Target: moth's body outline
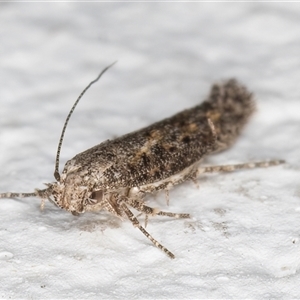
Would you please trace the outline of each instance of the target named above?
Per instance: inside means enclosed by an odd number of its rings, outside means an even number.
[[[254,103],[252,94],[234,80],[230,80],[221,85],[214,85],[207,100],[196,106],[178,113],[171,117],[115,139],[105,141],[78,154],[67,162],[61,174],[58,172],[60,150],[65,130],[71,115],[80,99],[89,87],[99,79],[110,66],[102,71],[97,78],[86,87],[74,104],[67,118],[63,128],[58,148],[54,175],[57,181],[46,184],[47,188],[43,190],[37,190],[33,193],[0,193],[0,198],[33,197],[38,197],[42,199],[42,207],[46,198],[59,207],[77,215],[84,212],[105,210],[121,218],[127,217],[155,246],[161,249],[171,258],[176,257],[172,253],[153,238],[141,225],[130,209],[130,206],[145,215],[156,215],[180,218],[189,218],[190,214],[185,214],[166,212],[145,205],[144,200],[145,194],[163,190],[167,192],[175,185],[188,180],[195,180],[199,174],[209,172],[232,171],[243,168],[263,167],[280,164],[281,160],[225,166],[200,167],[200,161],[207,155],[224,150],[233,144],[242,129],[254,111]]]

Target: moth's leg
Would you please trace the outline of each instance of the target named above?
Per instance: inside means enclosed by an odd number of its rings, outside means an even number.
[[[174,259],[175,257],[175,255],[162,245],[156,240],[142,227],[137,219],[127,206],[123,200],[122,201],[122,197],[118,202],[120,206],[120,207],[124,212],[133,225],[133,226],[138,228],[153,244],[167,254],[170,258]]]
[[[205,173],[226,172],[232,172],[237,170],[246,169],[260,168],[274,166],[285,163],[285,161],[283,160],[270,160],[272,161],[252,162],[239,164],[225,165],[212,166],[204,167],[199,167],[198,170],[197,175]]]
[[[45,199],[41,198],[43,199],[41,199],[40,210],[43,211],[45,207]]]
[[[157,192],[163,190],[165,191],[166,201],[167,205],[169,205],[169,190],[174,186],[184,182],[188,180],[192,180],[197,186],[198,188],[197,180],[196,182],[198,171],[198,162],[197,165],[194,165],[184,170],[179,174],[170,178],[169,180],[166,180],[159,184],[155,185],[148,185],[150,186],[140,188],[138,195],[142,195],[146,193],[150,193]]]
[[[190,218],[190,216],[189,214],[181,213],[176,213],[161,211],[157,208],[154,208],[144,205],[143,202],[139,201],[140,200],[130,198],[126,198],[126,200],[124,200],[127,204],[131,206],[138,211],[146,215],[147,216],[151,215],[152,216],[160,215],[161,216],[166,216],[176,218]]]
[[[190,180],[194,181],[197,179],[198,171],[198,162],[197,165],[194,165],[182,171],[178,174],[175,175],[177,176],[171,176],[170,180],[165,180],[159,184],[146,186],[140,188],[140,192],[145,193],[152,193],[156,191],[159,191],[164,190],[168,193],[170,189],[174,186],[178,184],[182,183],[188,180]],[[166,195],[167,201],[167,205],[168,203],[168,194]]]
[[[165,195],[167,206],[169,206],[170,199],[169,196],[169,191],[167,188],[165,191]]]
[[[22,198],[33,197],[37,197],[41,198],[41,202],[40,209],[43,210],[45,205],[45,200],[48,196],[47,195],[47,190],[40,190],[36,189],[36,191],[32,193],[13,193],[15,192],[0,193],[0,198]]]

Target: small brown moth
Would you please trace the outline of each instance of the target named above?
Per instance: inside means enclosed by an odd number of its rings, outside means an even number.
[[[54,176],[57,182],[46,184],[47,188],[30,193],[0,193],[0,198],[13,198],[38,197],[42,199],[42,208],[46,199],[75,215],[86,212],[105,210],[121,218],[126,217],[157,247],[164,251],[172,259],[175,255],[153,238],[139,222],[137,218],[130,209],[130,206],[146,216],[146,221],[148,216],[165,216],[177,218],[189,218],[190,214],[173,213],[158,210],[145,205],[145,194],[162,190],[166,191],[166,196],[172,187],[187,180],[195,180],[199,174],[210,172],[226,172],[242,169],[271,166],[281,164],[282,160],[231,165],[204,167],[199,166],[200,162],[206,155],[223,150],[231,146],[254,111],[254,103],[252,95],[241,85],[233,79],[221,84],[213,85],[208,99],[201,104],[170,117],[147,127],[112,140],[108,140],[77,155],[66,163],[63,172],[59,175],[59,157],[64,134],[69,120],[78,102],[91,85],[98,81],[105,71],[113,65],[109,65],[83,91],[74,104],[68,115],[63,128],[57,151]]]

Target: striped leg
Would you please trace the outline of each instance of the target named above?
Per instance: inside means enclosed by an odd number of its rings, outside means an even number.
[[[15,192],[0,193],[0,199],[3,198],[21,198],[34,197],[38,197],[42,200],[41,201],[40,209],[43,210],[45,205],[45,199],[49,199],[48,195],[48,191],[47,189],[41,190],[36,189],[36,191],[31,193],[13,193]]]
[[[276,166],[285,163],[285,161],[283,160],[270,160],[272,161],[253,162],[238,164],[226,165],[212,166],[204,167],[200,167],[199,166],[197,175],[199,175],[205,173],[226,172],[232,172],[237,170],[248,169],[259,168],[263,168],[272,166]]]
[[[125,198],[127,199],[123,201],[127,203],[127,204],[131,206],[138,211],[146,215],[157,216],[155,215],[166,216],[176,218],[190,218],[190,215],[185,213],[176,213],[161,211],[157,208],[153,208],[145,205],[140,201],[135,199],[129,198]]]
[[[118,204],[120,205],[120,209],[126,214],[129,220],[130,220],[134,227],[136,227],[153,243],[156,247],[160,249],[167,254],[170,258],[174,259],[175,257],[175,255],[162,245],[156,240],[142,227],[137,219],[134,215],[129,209],[123,200],[118,200]]]

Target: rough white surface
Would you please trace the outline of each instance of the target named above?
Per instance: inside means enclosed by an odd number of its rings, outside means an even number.
[[[167,209],[163,195],[149,201],[151,205],[177,212],[191,212],[194,218],[190,220],[177,220],[154,217],[146,229],[174,253],[177,259],[171,260],[152,245],[129,221],[123,222],[106,214],[87,214],[76,218],[48,203],[43,213],[39,209],[39,199],[18,200],[0,199],[0,298],[51,299],[146,299],[246,298],[265,299],[300,298],[300,86],[300,16],[299,3],[81,3],[0,3],[0,75],[1,79],[0,100],[0,192],[11,191],[29,192],[42,187],[44,182],[53,181],[54,159],[58,140],[64,120],[71,106],[85,85],[96,76],[101,69],[114,61],[119,61],[86,95],[73,116],[67,131],[61,158],[61,166],[74,155],[104,140],[134,130],[198,103],[206,96],[211,84],[217,80],[236,76],[256,94],[258,110],[239,140],[230,150],[210,158],[205,163],[222,164],[279,158],[286,159],[288,164],[278,167],[204,176],[199,179],[199,190],[191,183],[182,184],[170,193],[171,205]]]

